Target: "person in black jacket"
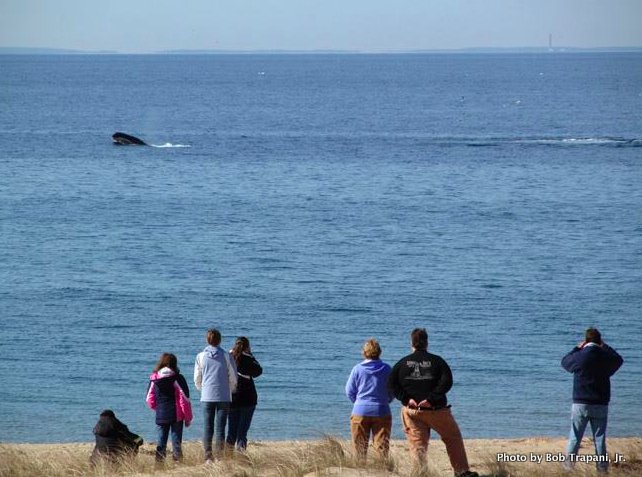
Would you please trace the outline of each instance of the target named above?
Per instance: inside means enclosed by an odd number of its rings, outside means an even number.
[[[451,465],[457,477],[478,477],[478,473],[470,471],[462,436],[448,404],[446,394],[451,388],[453,383],[451,370],[444,359],[427,351],[428,343],[427,331],[423,328],[416,328],[410,333],[413,353],[401,359],[393,368],[388,380],[388,388],[397,399],[402,402],[401,416],[404,429],[410,448],[416,463],[421,466],[425,465],[428,445],[432,428],[438,433],[445,444]]]
[[[229,446],[235,446],[239,450],[244,451],[247,446],[247,435],[258,400],[254,379],[262,375],[262,367],[252,354],[249,340],[245,337],[238,337],[230,354],[236,362],[238,381],[236,390],[232,395],[232,401],[228,419],[228,431],[226,442]]]
[[[567,459],[564,466],[570,469],[573,465],[586,427],[589,422],[592,430],[596,454],[598,458],[596,464],[598,472],[607,472],[609,463],[606,445],[606,435],[608,408],[611,393],[610,378],[620,367],[623,363],[623,359],[617,352],[602,341],[601,334],[596,328],[588,328],[585,333],[585,339],[576,346],[562,359],[561,364],[564,369],[574,374],[573,389],[572,423],[567,450]]]
[[[123,423],[117,419],[113,411],[108,409],[101,412],[99,419],[93,430],[95,437],[95,445],[90,460],[93,465],[97,465],[100,459],[104,459],[110,462],[116,462],[121,458],[130,455],[136,455],[140,446],[143,444],[143,439],[139,436],[129,431],[128,427]]]

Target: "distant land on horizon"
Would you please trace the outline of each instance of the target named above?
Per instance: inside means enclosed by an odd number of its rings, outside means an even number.
[[[477,47],[454,49],[416,49],[394,50],[304,50],[271,49],[251,50],[207,49],[186,49],[164,50],[145,52],[123,52],[115,50],[87,50],[52,48],[14,47],[0,47],[0,55],[209,55],[294,54],[343,54],[347,55],[354,54],[428,54],[515,53],[554,53],[629,52],[642,52],[642,46],[637,47],[608,47],[590,48],[568,47],[505,47],[501,48]]]

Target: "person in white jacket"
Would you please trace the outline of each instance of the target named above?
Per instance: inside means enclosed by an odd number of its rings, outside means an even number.
[[[203,351],[196,356],[194,371],[194,382],[197,389],[201,391],[200,401],[204,404],[204,430],[203,443],[206,463],[211,463],[213,457],[212,448],[212,439],[215,435],[216,450],[220,453],[223,449],[225,440],[225,428],[232,399],[232,394],[235,390],[237,385],[237,372],[235,363],[228,353],[219,346],[221,342],[221,333],[216,329],[211,328],[207,332],[206,337],[208,345]]]

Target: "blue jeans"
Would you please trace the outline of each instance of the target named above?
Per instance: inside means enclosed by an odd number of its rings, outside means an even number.
[[[212,439],[215,434],[215,442],[217,451],[222,451],[224,446],[225,438],[225,428],[230,406],[230,402],[203,402],[204,408],[204,432],[203,443],[206,460],[212,458]]]
[[[182,451],[181,447],[183,430],[183,421],[179,421],[173,423],[157,424],[158,442],[156,450],[156,460],[158,461],[165,460],[168,438],[171,432],[172,448],[172,452],[174,460],[180,460],[182,457]]]
[[[567,455],[577,455],[587,424],[590,423],[594,441],[596,455],[601,456],[607,456],[606,439],[606,434],[608,410],[608,405],[601,405],[579,404],[574,403],[572,406],[572,411],[571,415],[572,423],[567,450]],[[596,463],[598,472],[606,472],[608,469],[608,461]],[[568,467],[572,467],[572,462],[567,461]]]
[[[229,427],[226,441],[228,445],[232,446],[236,445],[238,450],[245,450],[247,446],[247,434],[251,424],[256,405],[247,407],[231,408],[229,414]]]

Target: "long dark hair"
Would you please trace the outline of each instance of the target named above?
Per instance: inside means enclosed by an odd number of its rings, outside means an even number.
[[[161,369],[166,367],[178,374],[180,372],[177,363],[177,358],[174,354],[170,353],[163,353],[160,357],[153,371],[157,372]]]
[[[236,361],[237,365],[240,364],[240,361],[242,353],[247,351],[250,347],[250,343],[247,337],[242,336],[237,338],[233,347],[230,353]]]

